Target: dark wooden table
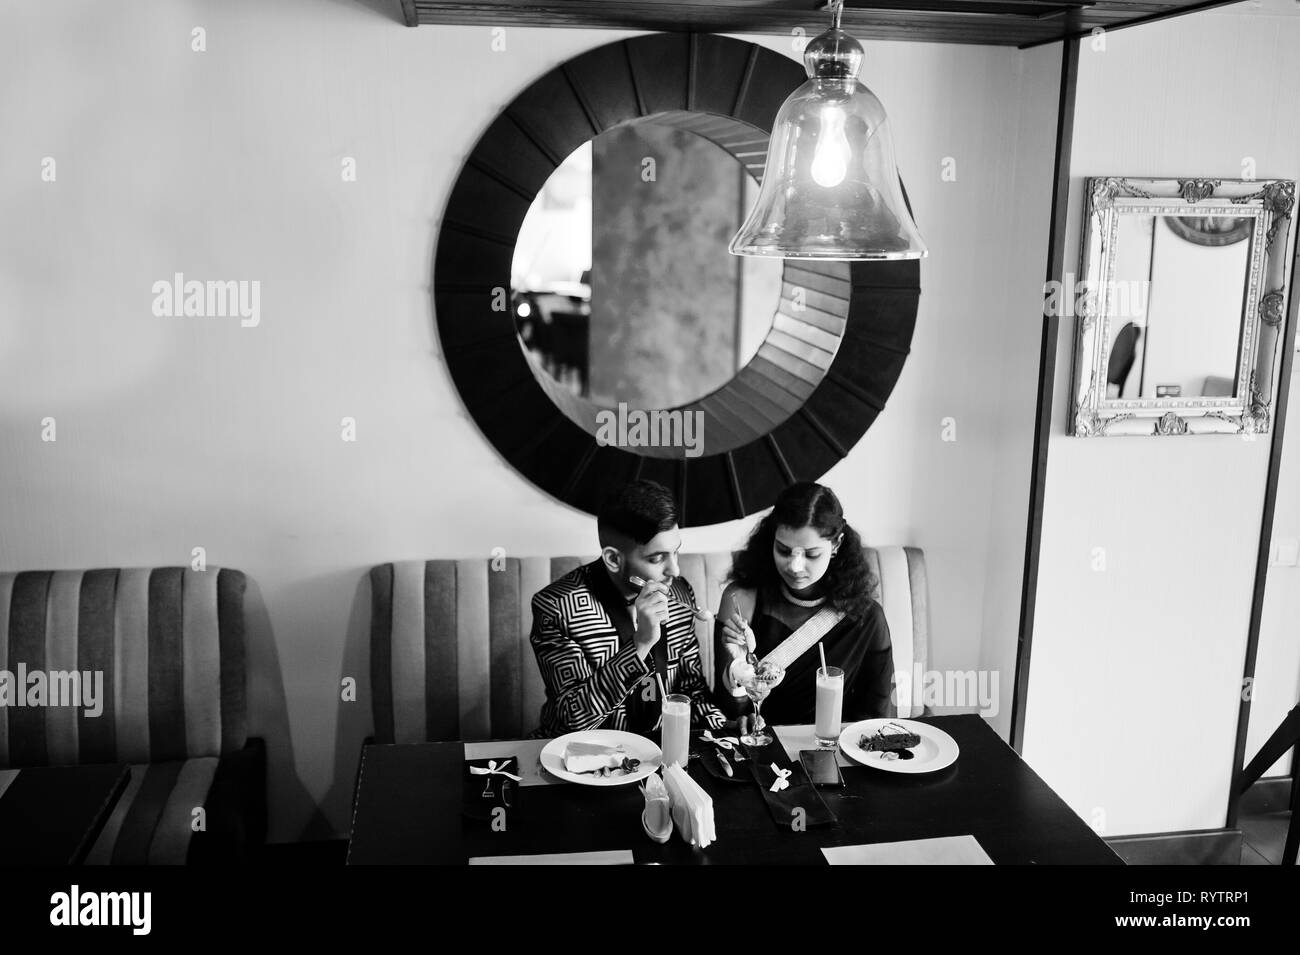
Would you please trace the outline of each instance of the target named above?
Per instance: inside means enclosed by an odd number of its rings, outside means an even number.
[[[0,771],[0,865],[57,866],[82,864],[130,779],[126,765],[86,765],[82,766],[39,767]]]
[[[971,834],[996,864],[1123,864],[1119,858],[977,714],[926,719],[952,735],[962,750],[957,763],[937,773],[907,776],[858,766],[844,769],[845,788],[820,790],[826,804],[836,816],[836,825],[797,832],[775,824],[756,785],[717,781],[694,759],[689,772],[713,798],[718,841],[703,850],[689,846],[676,835],[664,846],[650,842],[640,826],[644,801],[636,784],[608,789],[575,785],[520,786],[505,831],[495,832],[485,823],[464,820],[461,813],[464,743],[366,746],[347,861],[351,864],[462,864],[472,857],[631,849],[637,863],[735,864],[826,864],[821,848]]]

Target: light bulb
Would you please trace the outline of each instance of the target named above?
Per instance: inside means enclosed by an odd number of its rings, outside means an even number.
[[[818,185],[828,188],[837,186],[843,182],[846,176],[850,152],[850,148],[845,129],[845,113],[840,107],[832,105],[824,108],[821,113],[821,127],[811,167],[812,178]]]

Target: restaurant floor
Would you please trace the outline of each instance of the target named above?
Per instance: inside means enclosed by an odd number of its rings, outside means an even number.
[[[1259,781],[1243,795],[1239,808],[1238,824],[1243,834],[1241,865],[1280,865],[1291,816],[1288,808],[1291,794],[1291,779],[1287,777],[1271,777]]]
[[[1244,837],[1241,860],[1241,865],[1280,865],[1291,814],[1288,810],[1249,814],[1243,814],[1239,821]]]

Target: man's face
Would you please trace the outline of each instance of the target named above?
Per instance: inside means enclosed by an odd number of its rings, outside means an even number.
[[[619,565],[617,576],[620,582],[629,593],[640,590],[639,586],[632,584],[629,579],[634,575],[645,580],[668,583],[680,573],[677,556],[681,546],[681,535],[676,525],[661,532],[644,544],[629,545],[628,549],[618,549]],[[608,554],[605,559],[608,566],[609,560]]]

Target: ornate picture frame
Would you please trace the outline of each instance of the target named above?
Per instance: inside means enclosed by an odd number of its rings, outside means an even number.
[[[1261,434],[1269,432],[1274,391],[1273,379],[1285,307],[1289,239],[1295,201],[1294,180],[1147,179],[1100,177],[1085,180],[1086,207],[1076,311],[1075,357],[1068,434],[1078,437],[1205,434]],[[1112,325],[1116,318],[1115,264],[1120,217],[1125,214],[1185,218],[1203,223],[1204,217],[1217,216],[1251,220],[1234,394],[1222,396],[1116,398],[1107,395],[1107,364]]]

